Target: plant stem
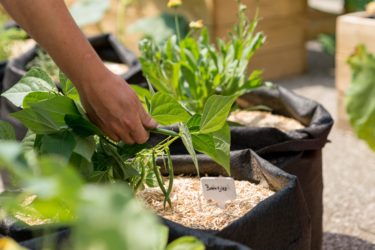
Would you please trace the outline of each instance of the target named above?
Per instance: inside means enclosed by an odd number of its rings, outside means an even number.
[[[181,39],[181,35],[179,25],[178,15],[176,11],[175,14],[175,21],[177,36],[179,42]]]
[[[152,133],[164,135],[168,136],[172,136],[174,137],[179,136],[179,134],[172,130],[169,130],[160,128],[156,128],[150,131]]]

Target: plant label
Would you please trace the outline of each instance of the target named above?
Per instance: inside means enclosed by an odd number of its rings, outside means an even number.
[[[208,200],[210,199],[216,201],[218,204],[220,208],[224,209],[225,205],[225,202],[229,200],[234,200],[236,197],[236,192],[234,179],[230,177],[202,177],[201,180],[201,184],[204,198]]]

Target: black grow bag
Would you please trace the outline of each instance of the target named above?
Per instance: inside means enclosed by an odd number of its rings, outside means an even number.
[[[126,48],[111,34],[104,34],[89,38],[89,41],[101,59],[105,61],[124,64],[128,66],[128,71],[121,77],[130,82],[136,81],[140,74],[140,64],[135,54]],[[3,92],[10,88],[20,80],[26,73],[26,65],[37,56],[37,46],[29,51],[9,62],[6,67],[3,79],[3,85],[0,92]],[[24,136],[26,130],[17,120],[10,117],[9,114],[18,110],[18,108],[13,105],[1,96],[0,103],[0,118],[3,120],[8,120],[15,126],[17,134],[17,138],[20,139]]]
[[[274,190],[275,194],[261,202],[249,212],[220,231],[191,229],[163,218],[163,223],[169,227],[169,242],[181,236],[192,235],[204,242],[207,250],[213,250],[280,249],[296,249],[301,250],[310,249],[311,226],[306,204],[298,181],[296,177],[286,173],[258,156],[250,150],[241,150],[231,153],[231,175],[238,180],[246,180],[256,184],[262,185]],[[3,223],[0,229],[0,234],[12,237],[25,246],[31,249],[37,249],[46,237],[52,239],[60,245],[66,243],[69,236],[69,230],[61,228],[46,236],[42,234],[42,227],[28,227],[19,223]],[[195,175],[196,171],[190,157],[186,155],[173,156],[175,174]],[[212,176],[225,175],[225,171],[205,155],[199,155],[200,173]]]
[[[290,174],[297,176],[301,186],[307,205],[311,219],[312,232],[311,237],[311,249],[316,250],[321,249],[322,237],[322,221],[323,205],[322,197],[323,189],[322,166],[322,149],[327,142],[327,138],[333,123],[331,116],[321,105],[316,102],[297,95],[290,91],[282,87],[274,87],[268,88],[261,88],[253,91],[241,97],[238,101],[239,106],[243,108],[253,106],[264,105],[270,107],[273,113],[282,115],[296,119],[307,127],[306,128],[287,132],[283,132],[274,128],[254,128],[235,126],[231,127],[231,151],[251,148],[263,158]],[[172,145],[171,152],[175,157],[184,157],[187,153],[184,146],[180,140]],[[152,135],[152,139],[155,143],[164,138],[161,136]]]
[[[305,200],[302,193],[299,183],[296,177],[288,174],[275,166],[259,157],[252,150],[240,150],[231,152],[231,176],[237,180],[246,180],[250,182],[268,187],[276,193],[261,202],[246,214],[223,229],[219,231],[196,230],[188,228],[168,220],[164,220],[165,224],[170,228],[170,238],[173,239],[185,235],[195,235],[205,242],[209,240],[204,237],[199,237],[200,233],[206,233],[246,245],[252,249],[300,249],[310,249],[311,224]],[[196,170],[190,156],[186,155],[176,155],[172,157],[176,176],[177,175],[183,174],[188,175],[196,174]],[[210,176],[226,175],[225,170],[205,155],[199,155],[198,157],[201,176],[208,174]]]

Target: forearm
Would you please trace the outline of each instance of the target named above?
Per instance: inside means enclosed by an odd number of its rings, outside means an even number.
[[[67,8],[63,0],[0,0],[4,7],[21,27],[25,29],[51,56],[57,64],[68,76],[76,85],[79,90],[90,86],[83,85],[92,82],[93,77],[99,78],[104,77],[108,74],[108,70],[104,66],[100,59],[87,41],[83,34],[76,25]]]

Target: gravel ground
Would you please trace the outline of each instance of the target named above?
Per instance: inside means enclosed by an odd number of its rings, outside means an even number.
[[[375,249],[375,153],[370,150],[365,143],[357,139],[351,131],[345,131],[334,126],[329,138],[331,142],[325,147],[323,153],[324,195],[324,241],[323,250],[340,249],[357,249],[362,250]],[[311,41],[308,45],[308,70],[304,75],[275,82],[293,90],[297,93],[322,103],[335,119],[337,115],[336,108],[336,93],[334,83],[334,60],[320,51],[319,46]]]

